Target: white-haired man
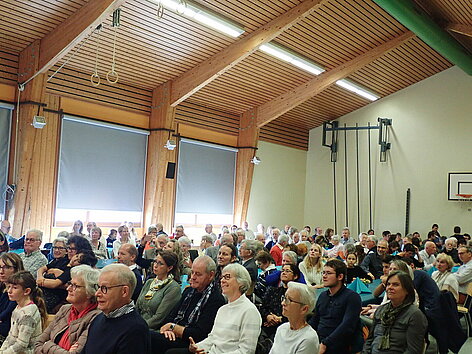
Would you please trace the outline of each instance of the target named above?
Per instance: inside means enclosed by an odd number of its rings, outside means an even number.
[[[42,241],[42,237],[43,233],[39,230],[33,229],[28,231],[25,237],[24,242],[24,253],[20,254],[25,270],[29,271],[33,276],[36,280],[38,269],[46,265],[48,262],[47,258],[41,253],[40,248]]]
[[[112,264],[107,266],[102,270],[98,280],[97,290],[95,294],[97,298],[98,307],[102,312],[93,321],[90,326],[86,343],[82,353],[89,354],[141,353],[145,354],[150,353],[150,337],[148,325],[139,314],[135,308],[131,298],[136,285],[136,277],[130,269],[123,264]]]

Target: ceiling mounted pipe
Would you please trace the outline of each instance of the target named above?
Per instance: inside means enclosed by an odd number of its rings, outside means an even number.
[[[468,74],[472,76],[472,55],[456,40],[447,32],[439,26],[428,16],[411,0],[373,0],[381,7],[402,24],[414,33],[428,45],[451,62],[459,67]]]

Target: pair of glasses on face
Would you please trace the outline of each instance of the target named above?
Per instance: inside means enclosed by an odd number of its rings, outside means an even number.
[[[304,305],[303,303],[293,300],[288,297],[287,297],[284,295],[282,295],[281,300],[281,302],[287,304],[285,305],[290,305],[292,303],[296,303],[300,305]]]
[[[108,290],[113,288],[125,286],[128,286],[124,284],[111,286],[107,286],[103,285],[101,286],[97,284],[95,284],[94,287],[96,291],[100,290],[103,294],[107,294]]]
[[[334,275],[337,273],[333,272],[323,271],[322,273],[323,277],[325,274],[326,276],[330,275]]]
[[[294,272],[290,269],[284,269],[280,272],[283,273],[292,273]]]
[[[66,247],[67,251],[77,251],[77,248],[73,247],[67,247],[67,249]]]
[[[14,268],[13,266],[3,265],[5,266],[0,266],[0,270],[4,271],[9,270]]]
[[[162,266],[167,264],[162,263],[164,262],[158,261],[154,261],[154,264],[157,266]]]
[[[72,290],[75,291],[78,289],[76,288],[85,288],[85,286],[78,285],[73,283],[70,281],[69,281],[65,284],[67,284],[67,287],[71,287]]]
[[[25,238],[25,242],[34,242],[39,241],[39,240],[31,238]]]
[[[221,279],[230,280],[231,279],[231,275],[229,274],[223,274]]]
[[[67,250],[67,248],[65,247],[61,247],[53,246],[52,249],[55,250]]]

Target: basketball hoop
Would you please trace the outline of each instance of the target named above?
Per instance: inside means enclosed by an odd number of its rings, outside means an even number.
[[[472,194],[467,194],[459,193],[461,194],[457,194],[455,195],[459,198],[456,200],[461,201],[472,201]]]

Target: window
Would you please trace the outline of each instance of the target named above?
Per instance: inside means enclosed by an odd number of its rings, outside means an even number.
[[[141,223],[142,219],[147,141],[148,132],[116,125],[67,116],[63,118],[60,148],[57,201],[55,220],[57,226],[71,225],[74,220],[94,221],[103,226],[115,226],[125,220],[133,222],[138,227]]]
[[[9,156],[10,136],[10,132],[11,112],[14,106],[0,103],[0,220],[3,220],[5,217],[5,211],[6,199],[8,198],[7,191],[7,184],[8,170]]]
[[[179,150],[179,161],[177,173],[177,190],[175,223],[190,226],[203,225],[207,223],[212,223],[216,225],[232,223],[235,179],[235,169],[237,149],[185,139],[181,139]]]

